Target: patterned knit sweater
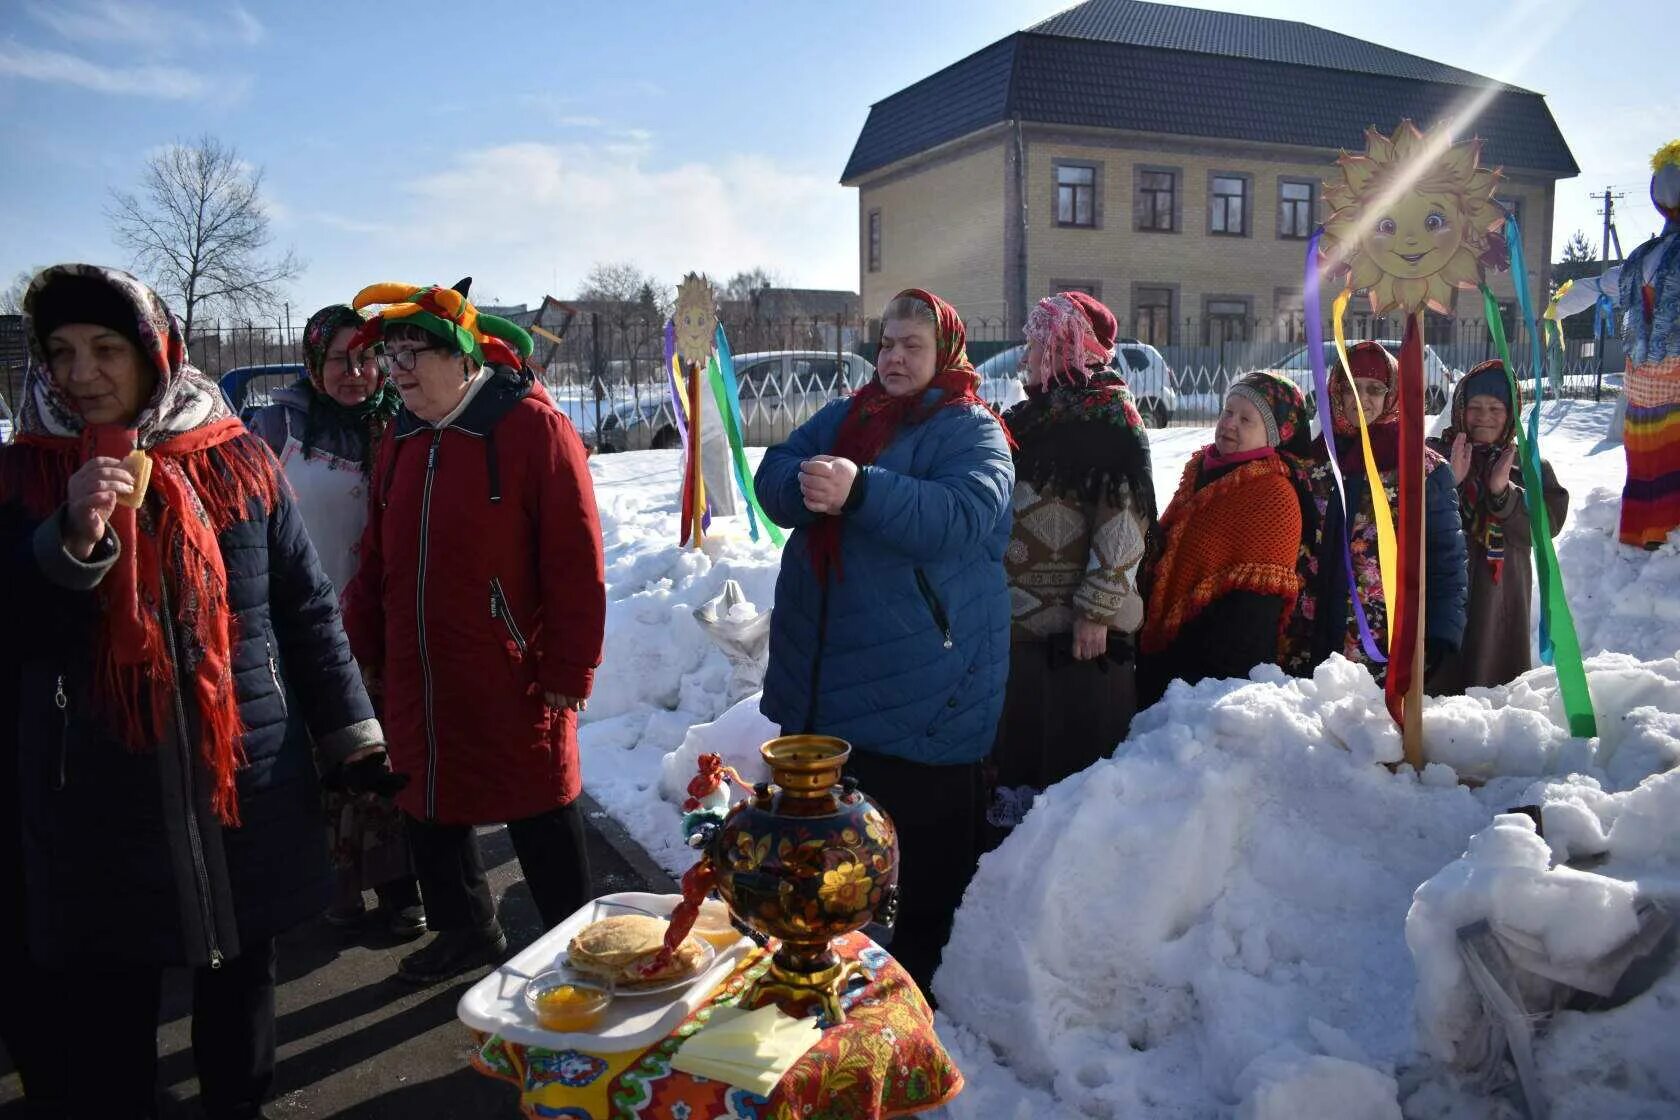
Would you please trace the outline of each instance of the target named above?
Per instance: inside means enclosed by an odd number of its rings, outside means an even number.
[[[1013,532],[1004,560],[1012,601],[1012,640],[1040,640],[1070,632],[1078,616],[1129,634],[1136,632],[1142,622],[1143,604],[1131,571],[1142,557],[1149,524],[1148,512],[1137,509],[1128,491],[1084,501],[1077,495],[1057,496],[1052,492],[1042,492],[1025,480],[1016,481]]]

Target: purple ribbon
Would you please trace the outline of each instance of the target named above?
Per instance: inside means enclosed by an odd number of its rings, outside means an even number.
[[[1304,316],[1308,327],[1308,348],[1312,363],[1316,398],[1316,409],[1332,475],[1343,514],[1342,531],[1342,551],[1348,588],[1362,647],[1367,657],[1376,663],[1386,663],[1387,659],[1372,634],[1359,592],[1351,552],[1350,536],[1351,526],[1346,497],[1346,485],[1341,473],[1335,444],[1328,376],[1323,345],[1323,326],[1318,271],[1319,246],[1323,231],[1321,226],[1312,236],[1307,247],[1303,295]],[[1377,500],[1377,489],[1381,484],[1380,479],[1368,479],[1373,501]]]

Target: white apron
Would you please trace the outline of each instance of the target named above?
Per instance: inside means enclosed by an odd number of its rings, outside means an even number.
[[[367,482],[358,463],[338,458],[316,448],[307,458],[292,429],[291,410],[285,408],[286,440],[279,461],[295,494],[297,505],[322,567],[340,595],[355,574],[359,561],[360,540],[368,518]]]

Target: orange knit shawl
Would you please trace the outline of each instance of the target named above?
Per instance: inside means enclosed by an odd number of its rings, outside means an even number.
[[[1197,617],[1208,605],[1229,592],[1243,590],[1284,598],[1280,627],[1288,620],[1301,587],[1296,565],[1302,530],[1301,509],[1285,463],[1276,455],[1246,463],[1199,489],[1195,486],[1205,452],[1197,450],[1186,465],[1177,490],[1158,524],[1163,546],[1153,575],[1140,647],[1144,653],[1157,653],[1171,646],[1183,625]]]

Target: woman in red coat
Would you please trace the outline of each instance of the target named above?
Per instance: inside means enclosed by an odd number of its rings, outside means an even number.
[[[397,802],[404,815],[434,941],[402,960],[398,974],[424,983],[497,959],[506,946],[473,832],[475,825],[505,822],[545,926],[556,925],[588,898],[589,879],[577,798],[582,786],[575,728],[601,657],[605,609],[604,568],[598,517],[584,447],[570,424],[520,366],[531,342],[518,327],[473,309],[462,290],[376,285],[357,295],[356,307],[389,302],[353,344],[378,341],[381,365],[402,395],[403,407],[382,441],[370,488],[372,504],[358,572],[345,594],[346,625],[355,655],[384,695],[393,768],[412,780]]]

